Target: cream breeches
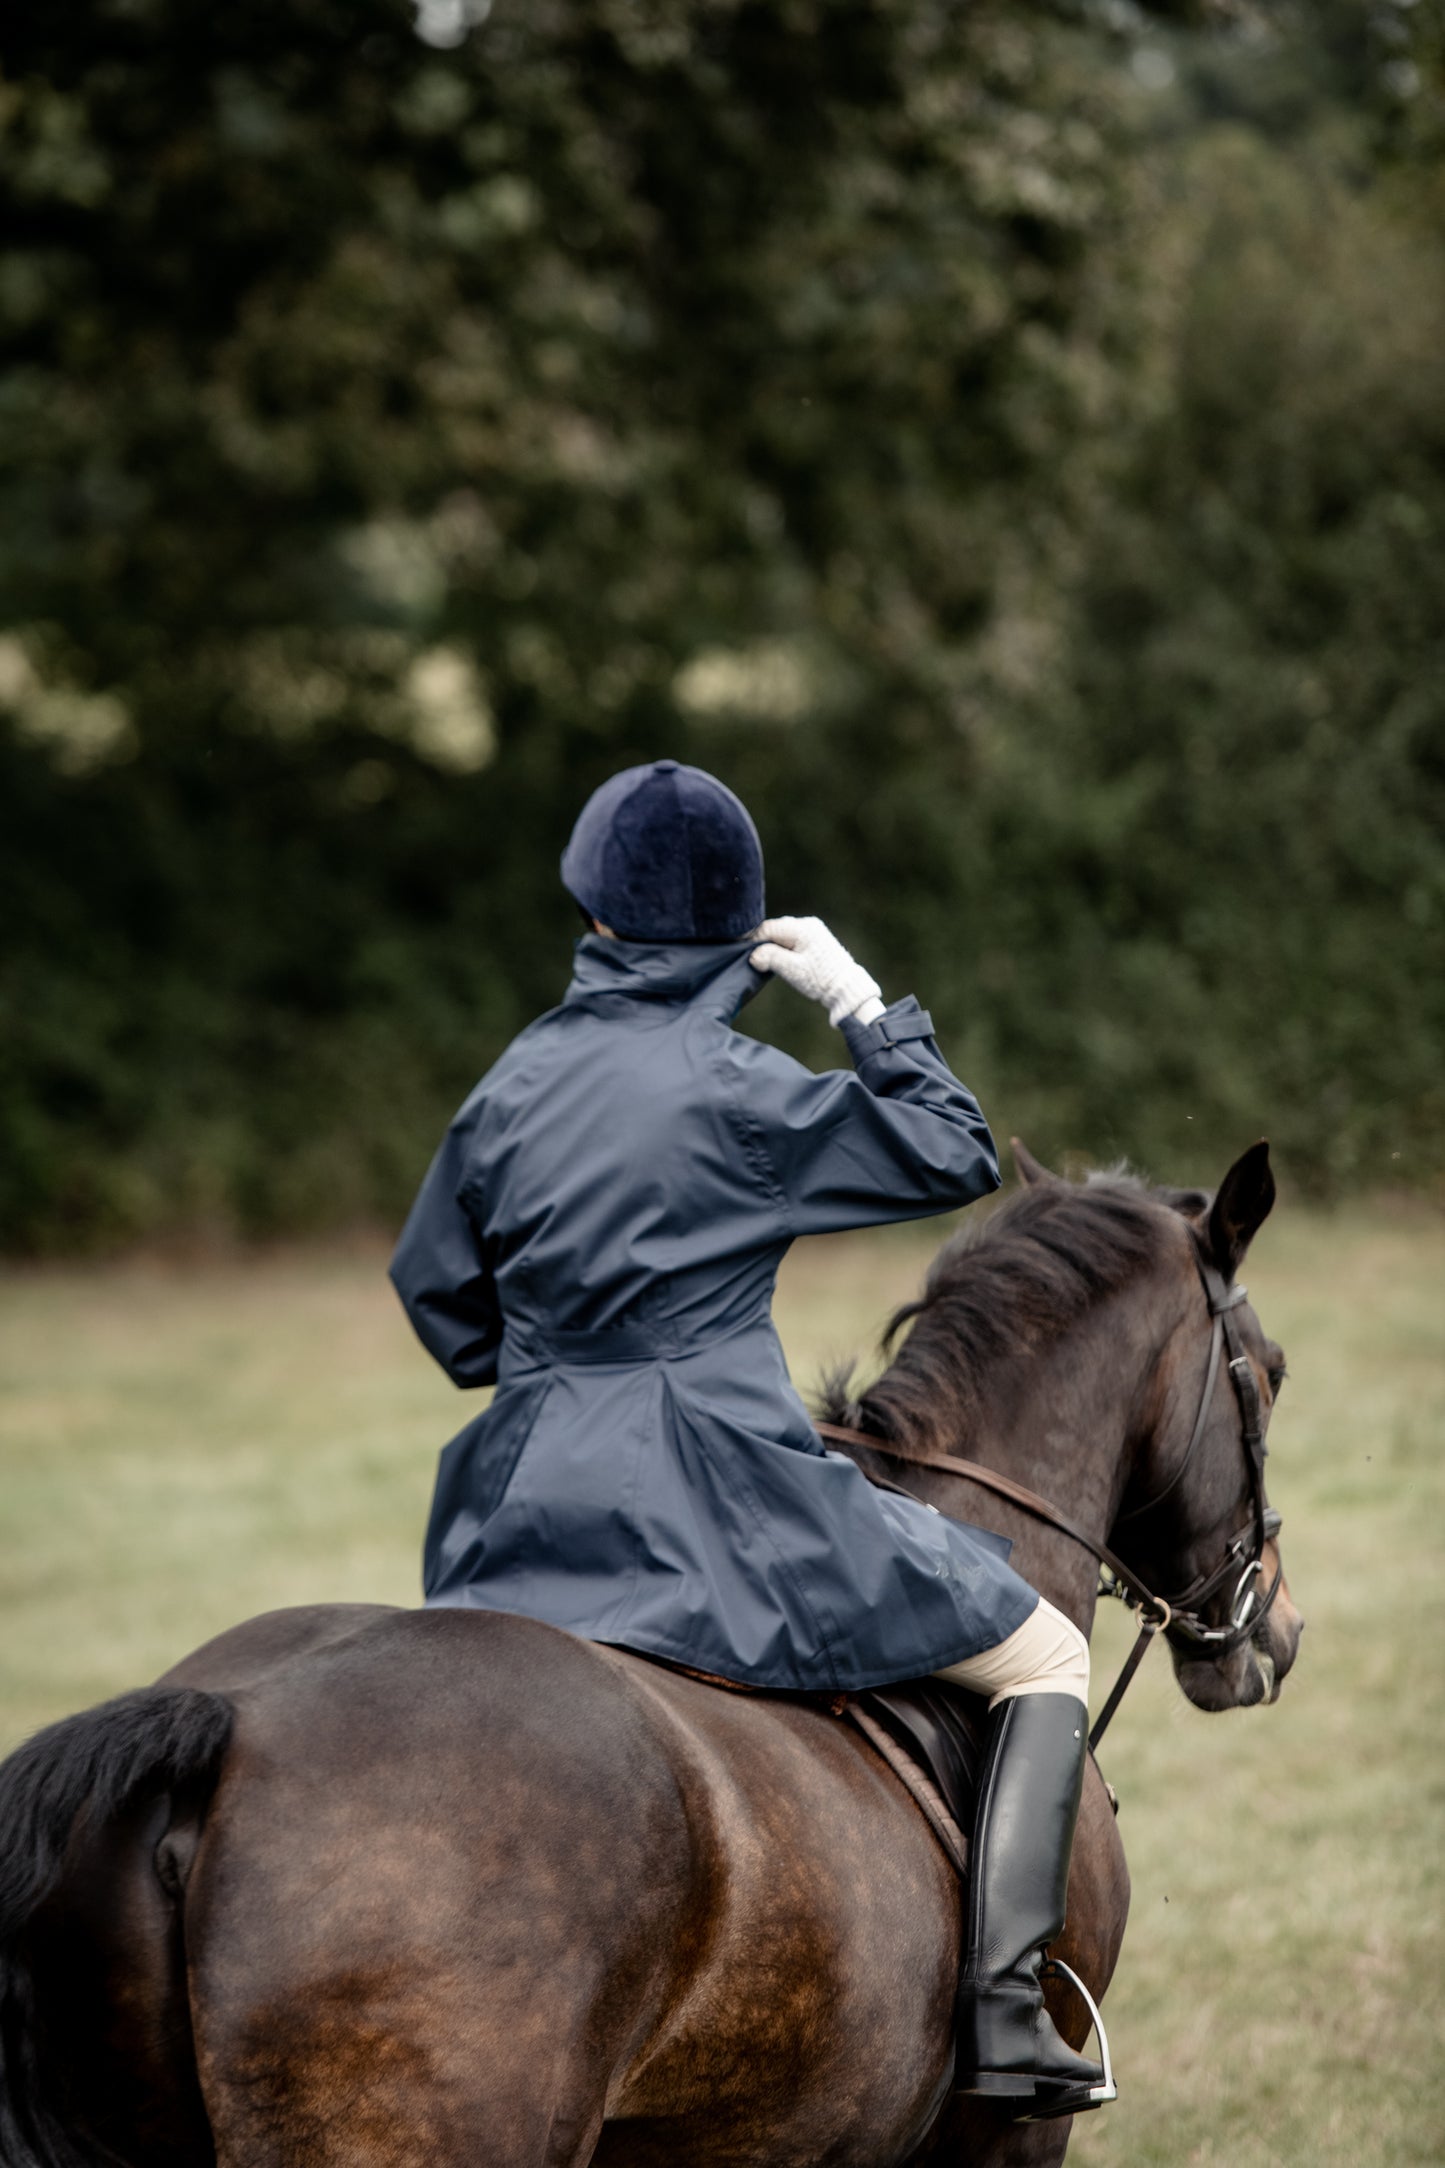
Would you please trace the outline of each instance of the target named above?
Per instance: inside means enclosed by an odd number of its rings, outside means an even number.
[[[1000,1643],[971,1658],[943,1667],[934,1675],[967,1690],[990,1697],[989,1706],[1016,1695],[1055,1693],[1071,1694],[1087,1706],[1090,1673],[1088,1642],[1077,1626],[1042,1597],[1036,1609],[1021,1626]]]

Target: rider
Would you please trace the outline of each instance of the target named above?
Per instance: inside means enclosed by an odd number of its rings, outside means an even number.
[[[1083,2109],[1101,2071],[1066,2046],[1042,2008],[1040,1951],[1059,1932],[1085,1752],[1088,1651],[1083,1635],[1006,1564],[1008,1543],[868,1482],[850,1459],[824,1449],[790,1380],[769,1312],[776,1271],[793,1237],[947,1212],[998,1187],[997,1156],[976,1099],[951,1073],[913,996],[884,1006],[877,984],[816,918],[764,919],[762,851],[751,819],[734,794],[705,772],[664,759],[616,774],[587,801],[562,859],[562,878],[588,923],[563,1002],[520,1034],[462,1105],[425,1179],[397,1247],[391,1274],[418,1335],[459,1386],[497,1385],[494,1400],[442,1452],[425,1549],[426,1602],[512,1611],[754,1687],[833,1692],[935,1674],[989,1699],[959,2000],[957,2084],[1039,2115]],[[817,1075],[730,1025],[772,973],[825,1006],[855,1067]]]

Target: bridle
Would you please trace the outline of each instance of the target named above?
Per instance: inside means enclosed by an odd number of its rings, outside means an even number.
[[[1174,1492],[1184,1476],[1205,1429],[1214,1396],[1222,1349],[1227,1348],[1229,1373],[1241,1419],[1241,1440],[1251,1487],[1253,1522],[1231,1539],[1218,1566],[1199,1577],[1172,1600],[1168,1633],[1177,1646],[1204,1647],[1217,1656],[1227,1655],[1252,1636],[1277,1597],[1283,1569],[1277,1562],[1273,1581],[1262,1599],[1256,1585],[1263,1572],[1265,1546],[1281,1529],[1281,1517],[1267,1503],[1264,1478],[1265,1439],[1258,1383],[1233,1313],[1248,1299],[1246,1287],[1231,1287],[1215,1267],[1195,1254],[1210,1309],[1212,1332],[1208,1366],[1195,1423],[1183,1455],[1170,1478],[1154,1496],[1116,1518],[1114,1532],[1153,1513]],[[1213,1627],[1204,1624],[1200,1609],[1237,1572],[1228,1625]]]
[[[1201,1397],[1188,1443],[1173,1473],[1155,1495],[1116,1519],[1115,1530],[1148,1517],[1176,1491],[1208,1426],[1223,1352],[1240,1417],[1240,1437],[1250,1483],[1253,1519],[1229,1540],[1218,1563],[1168,1599],[1155,1594],[1119,1555],[1081,1529],[1049,1501],[1006,1475],[961,1457],[902,1446],[847,1426],[818,1421],[815,1427],[822,1438],[900,1463],[928,1468],[984,1487],[1062,1532],[1091,1552],[1101,1563],[1100,1594],[1118,1598],[1140,1615],[1136,1641],[1090,1733],[1089,1745],[1096,1748],[1152,1641],[1162,1632],[1178,1650],[1197,1650],[1219,1660],[1255,1637],[1282,1587],[1282,1565],[1278,1560],[1268,1590],[1260,1594],[1267,1544],[1280,1533],[1281,1516],[1267,1504],[1264,1478],[1265,1438],[1258,1384],[1234,1314],[1247,1298],[1247,1288],[1233,1286],[1196,1248],[1195,1261],[1210,1310],[1211,1345]],[[1234,1578],[1228,1624],[1208,1625],[1202,1609]],[[865,1469],[864,1473],[884,1488],[899,1488]]]

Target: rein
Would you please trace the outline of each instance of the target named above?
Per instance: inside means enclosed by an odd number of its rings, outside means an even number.
[[[1156,1496],[1119,1517],[1120,1524],[1144,1518],[1175,1491],[1204,1433],[1214,1398],[1222,1350],[1228,1347],[1228,1371],[1240,1415],[1240,1439],[1252,1487],[1253,1525],[1232,1537],[1217,1568],[1202,1574],[1170,1600],[1155,1594],[1135,1571],[1106,1544],[1092,1537],[1044,1497],[1000,1472],[965,1458],[904,1446],[846,1426],[820,1421],[813,1426],[821,1437],[849,1449],[859,1448],[897,1463],[930,1469],[983,1487],[1059,1531],[1093,1554],[1109,1576],[1100,1580],[1100,1594],[1116,1597],[1141,1614],[1137,1638],[1089,1735],[1090,1749],[1096,1749],[1152,1641],[1163,1631],[1177,1645],[1203,1647],[1222,1658],[1256,1634],[1283,1584],[1280,1563],[1263,1599],[1253,1584],[1262,1572],[1266,1545],[1279,1532],[1282,1517],[1266,1504],[1263,1469],[1266,1450],[1258,1385],[1233,1313],[1248,1298],[1245,1287],[1231,1287],[1215,1267],[1195,1253],[1213,1327],[1208,1366],[1190,1439],[1174,1472]],[[1201,1608],[1237,1570],[1229,1625],[1207,1626]]]

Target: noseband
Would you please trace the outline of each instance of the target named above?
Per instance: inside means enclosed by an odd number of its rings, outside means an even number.
[[[818,1434],[851,1450],[863,1448],[884,1458],[949,1474],[986,1488],[1062,1532],[1091,1552],[1101,1563],[1100,1594],[1118,1598],[1140,1614],[1140,1633],[1090,1733],[1089,1745],[1096,1748],[1152,1640],[1162,1631],[1178,1651],[1196,1651],[1216,1661],[1256,1636],[1282,1586],[1282,1564],[1277,1560],[1273,1579],[1262,1597],[1259,1590],[1267,1544],[1280,1532],[1281,1516],[1267,1504],[1264,1477],[1265,1441],[1259,1387],[1234,1314],[1247,1298],[1247,1288],[1233,1286],[1196,1250],[1195,1257],[1212,1320],[1210,1355],[1194,1425],[1178,1466],[1156,1496],[1117,1518],[1116,1529],[1151,1515],[1176,1490],[1208,1425],[1223,1351],[1240,1416],[1240,1435],[1251,1489],[1252,1521],[1230,1539],[1219,1562],[1170,1598],[1159,1597],[1110,1547],[1095,1540],[1045,1499],[1001,1473],[960,1457],[903,1447],[845,1426],[819,1421]],[[1234,1577],[1228,1624],[1212,1627],[1203,1618],[1203,1608]]]

